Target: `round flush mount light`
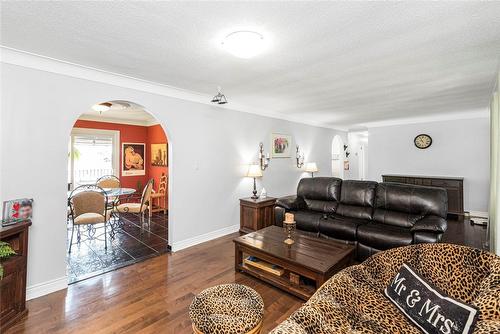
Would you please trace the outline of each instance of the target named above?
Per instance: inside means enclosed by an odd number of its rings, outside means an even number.
[[[266,46],[266,42],[263,35],[257,32],[245,30],[236,31],[229,34],[223,39],[222,44],[223,48],[228,52],[237,57],[247,59],[254,57],[263,52]]]
[[[99,112],[101,113],[109,110],[112,105],[112,104],[108,102],[103,102],[105,103],[101,103],[93,105],[92,108],[94,111]]]

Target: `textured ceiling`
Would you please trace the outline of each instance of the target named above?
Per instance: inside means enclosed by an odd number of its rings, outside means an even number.
[[[473,111],[487,106],[500,54],[500,2],[224,2],[1,2],[1,45],[206,94],[213,94],[220,85],[230,101],[270,114],[276,113],[330,126],[356,128],[371,122]],[[272,40],[266,53],[249,60],[236,58],[221,49],[220,39],[225,33],[243,28],[253,28]]]
[[[151,125],[157,123],[156,119],[150,114],[144,110],[143,106],[137,104],[129,101],[116,100],[118,101],[103,101],[112,103],[112,104],[109,110],[102,112],[96,111],[91,108],[80,116],[81,119],[89,119],[99,121],[136,124],[141,125]]]

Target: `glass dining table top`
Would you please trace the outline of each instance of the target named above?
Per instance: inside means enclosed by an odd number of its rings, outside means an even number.
[[[103,188],[104,191],[107,197],[114,197],[133,194],[136,192],[136,189],[130,188]],[[67,193],[68,197],[71,195],[72,191],[68,191]]]

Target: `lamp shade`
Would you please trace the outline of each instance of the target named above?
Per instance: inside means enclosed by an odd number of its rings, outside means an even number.
[[[248,170],[246,176],[256,178],[261,177],[263,176],[262,171],[259,164],[252,164],[248,166]]]
[[[308,172],[317,172],[318,170],[317,166],[315,162],[308,162],[310,163],[306,163],[305,167],[305,171]]]

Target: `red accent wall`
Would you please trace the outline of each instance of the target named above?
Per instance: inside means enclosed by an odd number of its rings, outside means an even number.
[[[147,143],[149,150],[151,149],[151,144],[160,144],[167,143],[167,139],[162,127],[158,125],[148,127],[148,133],[147,131],[148,136]],[[147,167],[149,174],[149,178],[154,178],[154,189],[157,190],[158,188],[160,177],[164,172],[167,176],[167,184],[168,182],[168,168],[156,166],[153,166],[150,158],[147,162]],[[168,156],[168,143],[167,145],[167,158]],[[167,195],[167,204],[168,202],[168,193]],[[167,187],[168,190],[168,184]]]
[[[151,144],[168,143],[165,133],[160,125],[148,126],[142,126],[103,122],[82,120],[77,120],[74,126],[76,128],[84,128],[108,130],[120,131],[120,138],[119,177],[123,187],[138,188],[138,182],[140,182],[143,187],[150,178],[154,178],[155,190],[157,188],[161,174],[164,173],[168,176],[168,168],[152,166],[150,156]],[[144,176],[121,176],[122,164],[122,155],[121,148],[123,142],[138,143],[146,143],[145,164],[146,168]]]

